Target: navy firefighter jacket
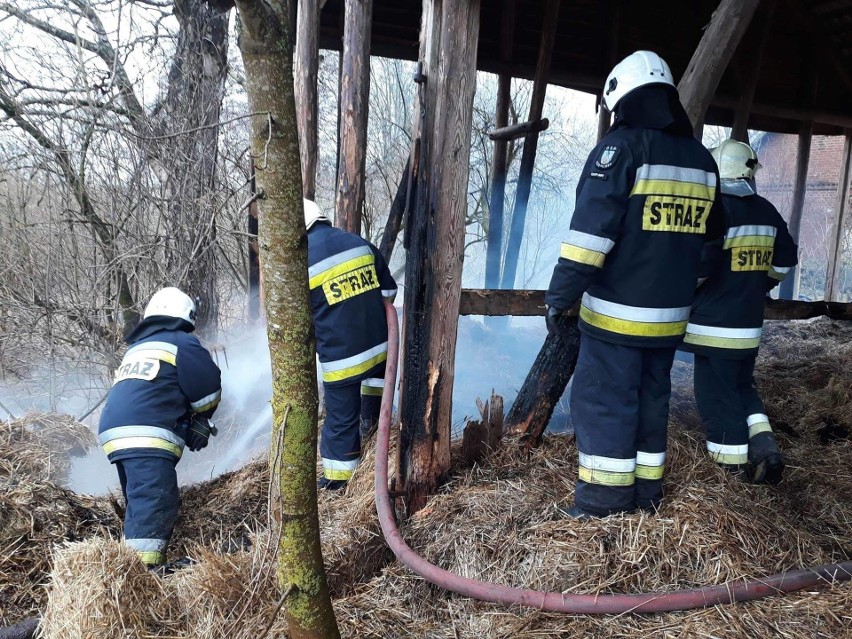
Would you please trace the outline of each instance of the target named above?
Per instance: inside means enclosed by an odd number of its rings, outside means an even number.
[[[722,237],[724,226],[718,191],[718,172],[711,154],[694,138],[651,128],[614,127],[602,140],[588,158],[578,184],[575,212],[546,296],[547,305],[562,310],[570,309],[582,295],[579,326],[582,331],[601,340],[632,346],[662,347],[678,345],[685,331],[699,273],[700,257],[705,243]]]
[[[387,325],[383,301],[393,301],[398,289],[384,259],[376,247],[357,235],[336,228],[325,222],[315,224],[308,232],[308,254],[310,295],[323,383],[332,386],[340,386],[357,382],[369,377],[383,377],[380,373],[387,356]]]
[[[748,183],[742,180],[722,180],[722,193],[727,228],[723,248],[723,258],[709,274],[708,278],[698,289],[682,350],[734,359],[756,355],[761,338],[766,294],[785,277],[797,263],[797,247],[789,233],[786,223],[773,205],[753,191]]]
[[[143,320],[127,338],[129,346],[117,371],[100,419],[99,440],[111,462],[131,457],[161,457],[178,460],[183,452],[187,420],[194,412],[208,418],[212,416],[221,398],[220,370],[196,337],[190,334],[191,324],[179,318],[153,316]]]

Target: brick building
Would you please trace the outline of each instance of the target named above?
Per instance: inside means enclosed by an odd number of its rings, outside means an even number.
[[[844,144],[844,136],[824,136],[814,135],[812,141],[799,242],[800,250],[799,296],[804,299],[823,299],[832,222],[837,206],[837,194]],[[764,133],[753,139],[763,168],[757,174],[758,191],[775,204],[785,219],[789,219],[792,204],[798,141],[798,136],[788,134]],[[838,272],[840,300],[852,300],[852,229],[847,228],[842,242],[841,267]]]

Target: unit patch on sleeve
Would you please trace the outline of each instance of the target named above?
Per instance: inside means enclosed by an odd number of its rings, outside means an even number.
[[[601,169],[607,169],[612,167],[617,161],[620,151],[619,147],[612,145],[607,145],[602,148],[595,162],[595,166]]]

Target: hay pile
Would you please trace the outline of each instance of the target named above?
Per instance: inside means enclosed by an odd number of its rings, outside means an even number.
[[[817,564],[849,560],[852,552],[852,479],[849,438],[844,435],[852,410],[844,390],[852,388],[849,342],[852,329],[824,322],[790,324],[770,331],[757,374],[770,416],[786,429],[779,436],[790,466],[787,480],[778,488],[745,485],[729,477],[707,458],[695,411],[683,401],[673,413],[665,504],[658,516],[634,515],[589,522],[564,521],[555,506],[570,503],[576,471],[576,450],[570,437],[554,435],[528,457],[510,443],[480,466],[456,473],[450,484],[401,531],[412,547],[432,562],[463,575],[544,590],[603,594],[669,590],[714,584]],[[345,637],[520,638],[567,636],[602,637],[852,637],[852,587],[849,583],[746,604],[647,616],[564,616],[517,608],[511,610],[454,596],[428,584],[395,562],[379,535],[372,497],[372,450],[344,495],[321,493],[320,510],[324,554],[339,623]],[[90,632],[90,639],[125,636],[182,636],[208,639],[285,636],[286,629],[273,576],[273,545],[266,530],[266,468],[263,462],[183,492],[184,510],[169,555],[189,554],[200,563],[160,580],[160,589],[143,588],[144,600],[134,600],[140,618],[129,621],[125,634]],[[123,552],[116,542],[88,541],[58,550],[45,629],[45,639],[76,636],[50,620],[66,618],[87,607],[86,592],[112,592],[109,566],[110,556]],[[77,569],[69,569],[72,554],[79,558]]]
[[[46,595],[43,585],[50,571],[51,548],[55,543],[86,539],[95,534],[119,535],[119,521],[116,515],[116,505],[110,500],[78,495],[56,484],[66,477],[70,463],[69,453],[83,451],[96,441],[87,427],[67,416],[42,414],[34,414],[21,419],[0,424],[0,622],[9,623],[26,617],[43,608]]]

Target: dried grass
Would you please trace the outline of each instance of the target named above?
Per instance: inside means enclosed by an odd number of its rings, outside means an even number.
[[[842,435],[851,413],[849,391],[852,380],[848,342],[852,329],[826,322],[794,324],[768,331],[768,345],[758,375],[770,415],[783,416],[790,433],[780,436],[791,469],[779,488],[744,485],[721,471],[706,456],[695,410],[684,400],[673,413],[665,504],[658,516],[633,515],[583,523],[559,518],[555,506],[571,501],[577,453],[570,437],[553,436],[529,456],[509,444],[482,465],[460,473],[401,531],[412,547],[428,559],[460,574],[507,584],[555,591],[604,593],[656,591],[713,584],[850,558],[852,551],[852,481],[850,440]],[[345,637],[513,638],[554,637],[852,637],[852,586],[846,584],[750,603],[679,613],[598,617],[547,614],[522,608],[507,609],[454,596],[430,585],[393,561],[379,534],[372,498],[372,450],[344,494],[320,493],[323,548],[340,627]],[[132,636],[238,637],[286,636],[286,621],[276,612],[280,599],[273,572],[272,547],[266,528],[266,466],[264,461],[184,492],[184,514],[174,545],[200,562],[161,581],[161,589],[144,589],[146,600],[134,603],[142,613],[123,630],[113,625],[105,631],[120,634],[86,634],[92,639]],[[48,619],[73,618],[76,610],[103,610],[63,591],[106,592],[98,581],[112,574],[108,553],[82,552],[87,561],[73,568],[57,563],[53,578]],[[825,419],[813,417],[822,410],[838,427],[831,438],[824,437]],[[72,581],[84,572],[95,585]],[[167,624],[155,611],[172,611]],[[793,361],[777,361],[779,351]],[[97,549],[107,542],[90,541]]]

